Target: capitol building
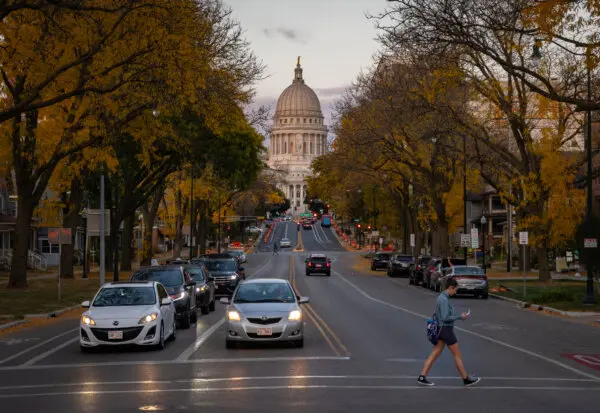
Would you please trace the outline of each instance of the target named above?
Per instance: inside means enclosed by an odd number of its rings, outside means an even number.
[[[304,82],[302,70],[299,57],[291,85],[284,90],[277,101],[270,137],[268,165],[272,168],[284,172],[283,182],[278,185],[290,201],[292,214],[297,215],[305,210],[303,203],[307,193],[306,177],[311,174],[311,163],[317,157],[328,152],[327,128],[324,124],[324,119],[321,109],[319,100],[315,92]]]

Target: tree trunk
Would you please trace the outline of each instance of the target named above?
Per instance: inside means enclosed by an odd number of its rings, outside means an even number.
[[[202,203],[202,209],[200,217],[200,226],[199,230],[200,246],[200,253],[205,255],[206,251],[207,231],[207,225],[209,210],[209,201],[205,199]]]
[[[177,189],[176,206],[176,220],[175,237],[173,245],[173,257],[180,257],[183,247],[184,242],[183,229],[185,213],[186,209],[183,202],[181,190]]]
[[[149,202],[142,207],[144,224],[143,245],[142,266],[146,266],[150,265],[153,256],[152,245],[153,228],[156,217],[164,192],[162,185],[156,189],[155,194]]]
[[[541,244],[537,250],[539,266],[539,281],[547,282],[551,280],[551,275],[550,271],[548,267],[548,245],[547,240],[543,240]]]
[[[131,211],[124,219],[124,223],[123,232],[121,238],[121,271],[131,271],[132,267],[133,253],[132,246],[134,226],[135,215],[135,211]]]
[[[7,288],[27,288],[28,251],[29,247],[29,243],[30,225],[33,214],[35,204],[33,199],[21,195],[25,191],[21,188],[17,209],[17,215],[16,226],[14,234],[15,238],[9,280]]]
[[[67,202],[67,207],[63,210],[66,215],[63,215],[63,227],[71,229],[71,243],[62,245],[61,248],[60,266],[61,270],[61,277],[66,278],[74,278],[74,248],[77,230],[78,227],[81,222],[81,218],[79,214],[83,200],[83,189],[79,179],[75,178],[71,183],[70,191],[70,196]]]

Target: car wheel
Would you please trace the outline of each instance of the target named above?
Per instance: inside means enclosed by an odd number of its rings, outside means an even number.
[[[216,307],[215,306],[215,300],[213,299],[214,300],[209,303],[209,310],[211,311],[215,311]]]
[[[159,341],[156,346],[156,349],[159,350],[163,350],[165,347],[164,326],[162,322],[161,321],[160,328],[159,337]]]
[[[488,299],[488,293],[486,293],[482,295],[483,300],[484,299]]]
[[[190,316],[190,323],[196,323],[197,321],[197,307],[193,310],[191,311]]]
[[[295,347],[299,348],[303,348],[304,346],[304,339],[302,338],[300,339],[294,340],[293,342],[295,346]]]
[[[331,276],[331,273],[329,272],[325,275],[330,276]]]
[[[310,273],[308,272],[305,273],[306,276],[310,276]]]
[[[183,329],[187,329],[190,328],[191,324],[191,315],[189,311],[186,311],[183,315],[182,319],[181,320],[181,326]]]
[[[237,348],[236,342],[229,340],[226,339],[226,349],[233,349]]]
[[[415,284],[413,278],[410,277],[410,274],[409,277],[409,285],[413,285]]]
[[[207,306],[202,306],[201,309],[201,313],[204,315],[208,314],[210,312],[208,304]]]

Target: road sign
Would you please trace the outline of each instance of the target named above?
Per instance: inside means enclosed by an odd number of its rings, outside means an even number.
[[[380,236],[379,241],[380,247],[382,245],[384,240],[382,236],[381,238]]]
[[[528,232],[524,231],[520,232],[519,233],[519,244],[522,245],[527,245],[529,244],[528,239]]]
[[[373,236],[371,237],[378,237],[379,235],[379,231],[372,231],[371,235]]]
[[[65,245],[71,245],[71,228],[50,228],[48,231],[48,243],[56,245],[60,244]]]
[[[597,248],[598,240],[595,238],[588,238],[584,239],[584,248]]]
[[[472,228],[471,231],[471,247],[474,249],[478,249],[479,247],[479,242],[478,229],[476,228]]]
[[[468,234],[461,234],[461,247],[470,247],[471,243],[471,236]]]
[[[411,247],[415,247],[415,234],[410,234],[410,245]]]

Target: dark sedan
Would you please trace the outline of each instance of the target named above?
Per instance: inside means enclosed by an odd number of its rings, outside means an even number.
[[[376,271],[380,269],[387,269],[390,261],[391,253],[379,252],[377,252],[373,258],[371,264],[371,271]]]
[[[388,264],[387,275],[391,277],[402,276],[409,276],[415,267],[415,259],[413,256],[400,254],[395,254],[391,259]]]
[[[208,270],[204,264],[201,263],[197,264],[190,264],[182,266],[189,272],[191,278],[196,284],[195,291],[196,289],[196,299],[197,307],[201,309],[202,314],[207,314],[211,311],[215,311],[215,286],[214,279],[209,274]]]

